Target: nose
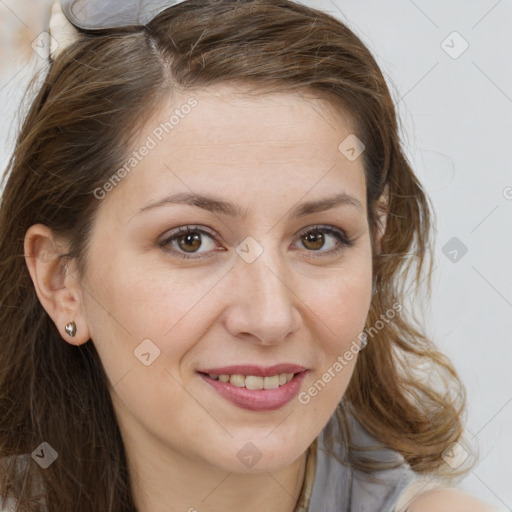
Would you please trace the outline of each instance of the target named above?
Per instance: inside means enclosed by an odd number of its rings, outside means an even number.
[[[301,317],[297,307],[301,302],[294,290],[294,285],[292,273],[286,266],[277,250],[266,247],[255,261],[249,263],[242,258],[237,258],[232,272],[231,289],[229,295],[229,306],[226,311],[225,326],[234,337],[250,339],[257,343],[264,345],[271,345],[278,344],[288,339],[299,329],[301,322]]]

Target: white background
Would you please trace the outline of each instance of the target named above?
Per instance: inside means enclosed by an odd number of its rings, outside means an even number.
[[[468,437],[480,452],[480,463],[460,484],[461,488],[495,505],[501,510],[512,510],[512,376],[512,338],[509,331],[512,314],[512,174],[509,149],[512,144],[512,2],[491,0],[465,1],[387,0],[305,1],[305,4],[323,9],[340,18],[369,46],[388,81],[403,124],[404,148],[435,207],[437,227],[433,298],[427,318],[427,330],[439,347],[452,359],[468,390],[469,408],[467,427]],[[13,121],[25,83],[41,60],[29,45],[45,26],[48,1],[0,1],[0,166],[5,169],[17,125]],[[454,237],[467,248],[467,253],[452,262],[443,252],[443,247]],[[466,43],[469,47],[458,56]],[[447,246],[446,254],[454,248]]]

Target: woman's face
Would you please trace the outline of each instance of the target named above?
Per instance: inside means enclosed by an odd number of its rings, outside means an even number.
[[[218,86],[174,97],[172,105],[162,109],[141,131],[135,158],[116,187],[106,185],[92,233],[83,285],[84,318],[112,386],[111,394],[125,444],[165,456],[188,459],[236,472],[273,471],[295,461],[320,432],[345,392],[357,358],[345,359],[364,327],[371,299],[372,261],[363,162],[348,149],[352,129],[348,119],[321,100],[283,93],[252,96],[237,93],[231,88]]]

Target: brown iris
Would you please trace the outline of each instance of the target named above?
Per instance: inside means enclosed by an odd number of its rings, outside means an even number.
[[[197,233],[188,233],[183,235],[178,238],[178,243],[181,249],[187,252],[194,252],[198,250],[201,246],[201,235]]]
[[[324,244],[324,235],[323,233],[316,231],[318,232],[311,232],[306,234],[301,238],[307,247],[306,243],[312,243],[314,247],[309,247],[310,249],[315,250],[321,249]]]

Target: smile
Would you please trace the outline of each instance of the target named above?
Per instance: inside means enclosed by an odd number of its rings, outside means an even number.
[[[303,381],[309,371],[304,368],[296,366],[287,365],[287,370],[294,369],[295,371],[282,372],[277,366],[270,369],[253,368],[247,373],[228,373],[198,372],[199,376],[223,399],[240,408],[255,411],[270,411],[278,409],[289,403],[299,392]],[[235,372],[241,372],[240,366],[236,368]],[[274,373],[273,375],[261,375],[261,373]],[[254,375],[254,373],[260,373],[260,375]]]

